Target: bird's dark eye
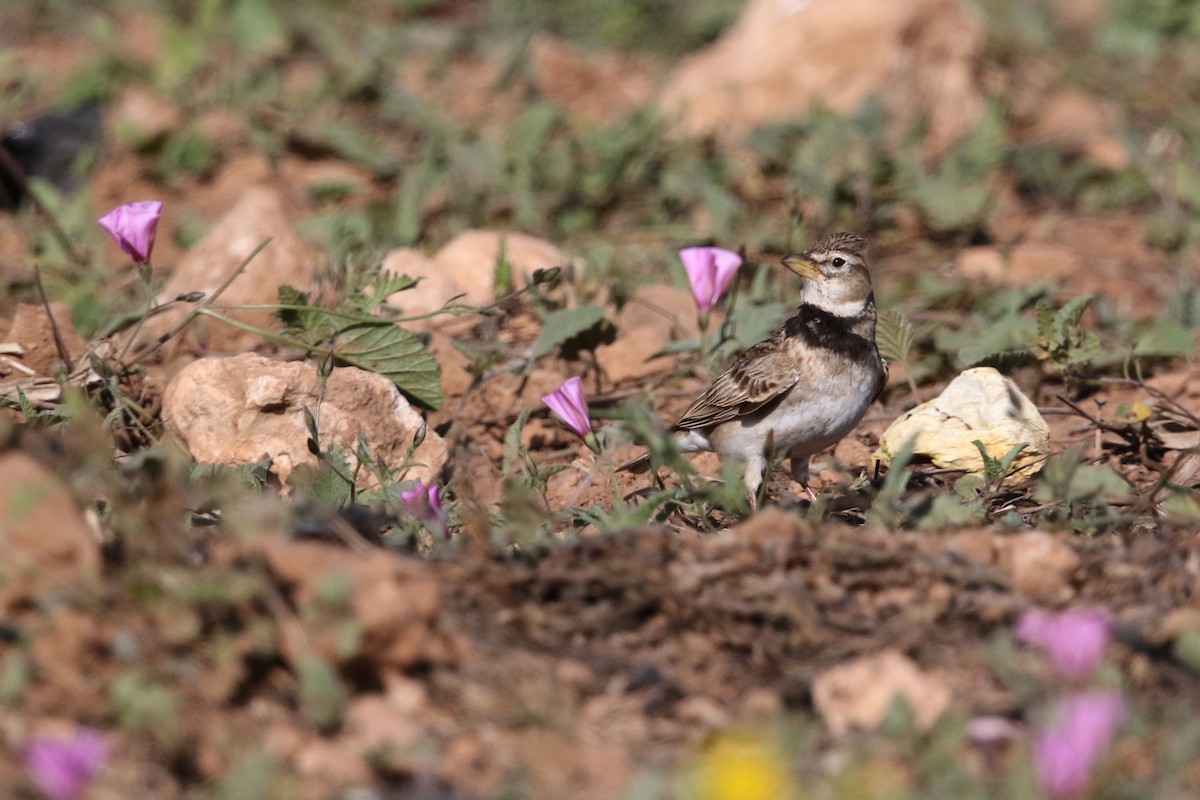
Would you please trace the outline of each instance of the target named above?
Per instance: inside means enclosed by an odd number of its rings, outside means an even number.
[[[832,261],[832,265],[838,268],[842,267],[846,265],[846,260],[841,257],[835,257]]]

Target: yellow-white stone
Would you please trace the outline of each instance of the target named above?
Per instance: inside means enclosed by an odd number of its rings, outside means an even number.
[[[1017,444],[1026,444],[1003,482],[1008,485],[1030,477],[1040,470],[1050,452],[1050,438],[1048,425],[1035,406],[1011,380],[989,366],[965,370],[953,380],[939,396],[910,410],[897,419],[882,435],[875,457],[886,465],[912,439],[913,455],[930,459],[936,466],[984,474],[983,459],[973,441],[980,441],[990,456],[1001,459]]]

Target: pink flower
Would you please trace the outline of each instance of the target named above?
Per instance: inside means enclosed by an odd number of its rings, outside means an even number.
[[[1111,617],[1104,609],[1080,608],[1056,613],[1050,613],[1035,609],[1027,610],[1018,620],[1015,631],[1018,639],[1041,648],[1047,653],[1057,669],[1066,677],[1077,680],[1089,677],[1098,665],[1108,640]]]
[[[1125,718],[1125,704],[1118,690],[1106,690],[1072,694],[1059,703],[1050,724],[1037,732],[1032,743],[1035,770],[1039,784],[1046,795],[1055,800],[1074,797],[1082,792],[1097,761],[1107,752],[1116,729]]]
[[[35,783],[49,800],[71,800],[81,797],[96,774],[105,764],[109,747],[103,734],[92,729],[79,729],[66,739],[36,738],[27,745],[25,752],[26,765]]]
[[[426,485],[419,478],[412,487],[400,491],[400,498],[407,512],[415,518],[445,536],[449,533],[447,518],[441,503],[439,493],[439,486],[435,483]]]
[[[543,401],[551,410],[575,434],[586,439],[592,432],[592,427],[585,398],[583,394],[581,378],[577,376],[569,379],[552,393],[542,397]]]
[[[401,500],[410,514],[421,521],[429,522],[438,520],[443,518],[443,510],[440,499],[438,485],[434,483],[426,486],[419,478],[413,486],[400,492]]]
[[[698,310],[706,311],[712,309],[720,299],[742,263],[741,256],[731,251],[715,247],[688,247],[678,252],[687,274]]]
[[[99,219],[97,223],[110,234],[123,251],[131,257],[135,263],[143,264],[148,262],[155,242],[157,225],[163,208],[163,203],[158,201],[140,201],[126,204],[113,209]]]

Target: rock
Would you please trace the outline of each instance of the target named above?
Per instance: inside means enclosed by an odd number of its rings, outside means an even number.
[[[22,363],[42,376],[54,375],[55,364],[62,362],[53,332],[56,326],[74,366],[81,355],[86,352],[88,345],[74,328],[69,307],[59,302],[50,302],[49,308],[53,318],[53,327],[45,306],[38,304],[18,304],[12,323],[5,336],[6,340],[19,344],[23,350]]]
[[[347,710],[341,736],[359,752],[377,752],[389,749],[409,747],[419,740],[425,733],[424,727],[415,722],[411,710],[396,706],[386,695],[371,694],[358,697],[351,701]]]
[[[615,384],[640,379],[657,374],[677,363],[672,356],[651,358],[674,339],[697,338],[699,334],[695,302],[689,290],[663,285],[653,285],[639,288],[616,316],[617,339],[610,344],[599,346],[596,350],[596,357],[605,375]],[[710,321],[710,327],[720,325],[720,320],[714,316]]]
[[[983,565],[989,565],[994,562],[996,555],[996,536],[986,528],[961,529],[949,535],[946,540],[946,550],[963,556]]]
[[[1075,89],[1060,89],[1041,99],[1037,106],[1039,112],[1023,139],[1028,144],[1049,145],[1069,153],[1085,154],[1102,165],[1117,170],[1126,165],[1129,158],[1118,136],[1124,123],[1120,109],[1115,103],[1105,102]]]
[[[475,305],[487,304],[494,299],[495,268],[502,251],[515,276],[527,275],[539,269],[572,266],[572,260],[566,253],[550,242],[523,233],[489,230],[467,230],[448,242],[432,260],[410,247],[390,252],[385,258],[383,268],[389,271],[422,279],[417,287],[392,294],[387,300],[388,304],[401,309],[406,316],[434,311],[455,295],[465,295],[459,302]],[[441,317],[426,323],[431,327],[440,327],[443,322],[454,321],[454,317]]]
[[[12,605],[39,593],[56,591],[68,586],[78,586],[84,579],[99,573],[100,556],[97,542],[59,479],[25,453],[14,451],[0,455],[0,613],[7,614]]]
[[[1003,257],[997,248],[990,246],[974,246],[965,248],[959,253],[956,264],[958,271],[962,276],[974,280],[980,280],[993,283],[1002,283],[1005,278],[1005,265]]]
[[[339,664],[363,657],[382,666],[406,669],[420,663],[443,663],[453,656],[452,645],[434,627],[441,608],[437,579],[424,563],[379,550],[356,554],[343,547],[313,542],[300,542],[276,536],[257,543],[269,571],[282,586],[296,608],[301,611],[296,621],[303,626],[303,638],[284,639],[285,654],[291,661],[314,652]],[[329,624],[330,616],[317,613],[321,607],[329,608],[329,601],[322,599],[340,580],[348,583],[348,618],[359,628],[356,647],[346,647],[346,631],[341,626]]]
[[[1017,245],[1010,254],[1009,266],[1006,272],[1006,283],[1010,285],[1021,285],[1029,282],[1062,279],[1076,274],[1080,271],[1081,263],[1074,251],[1065,246],[1048,242],[1026,241]]]
[[[1015,591],[1040,601],[1049,602],[1069,599],[1073,593],[1071,578],[1079,563],[1079,557],[1069,545],[1048,533],[1036,531],[1030,531],[999,539],[999,566],[1009,578]]]
[[[815,706],[833,737],[841,737],[853,729],[874,731],[884,719],[897,696],[902,697],[910,707],[918,728],[927,729],[933,725],[950,704],[951,695],[949,687],[941,677],[922,671],[912,660],[895,650],[886,650],[877,654],[860,657],[827,669],[813,680],[812,693]]]
[[[166,98],[147,89],[135,87],[125,91],[113,112],[116,134],[134,147],[144,147],[161,140],[181,127],[182,117],[179,107]]]
[[[204,463],[239,464],[254,463],[267,454],[272,460],[272,470],[284,481],[297,464],[316,464],[316,458],[308,451],[304,407],[317,416],[321,445],[340,444],[353,466],[359,430],[366,434],[372,456],[381,456],[391,467],[399,466],[423,420],[387,378],[355,368],[334,368],[321,392],[315,365],[305,362],[276,362],[252,353],[237,356],[205,358],[188,365],[168,384],[164,396],[164,420],[197,461]],[[432,482],[441,470],[447,458],[447,445],[435,431],[428,430],[424,441],[414,454],[415,464],[404,476]]]
[[[291,768],[305,783],[323,783],[330,787],[343,787],[369,784],[374,774],[360,752],[355,752],[343,742],[313,737],[296,752]],[[323,796],[332,796],[327,790]]]
[[[590,120],[598,122],[615,119],[645,104],[651,97],[654,88],[646,73],[630,67],[628,53],[620,57],[610,54],[586,53],[568,42],[546,34],[538,34],[530,43],[529,56],[534,88],[539,94],[557,105],[567,108]]]
[[[983,474],[983,460],[973,441],[980,440],[991,457],[1002,458],[1016,445],[1024,442],[1026,446],[1017,457],[1004,481],[1006,485],[1017,483],[1032,476],[1040,470],[1050,451],[1049,427],[1033,404],[1012,381],[989,366],[966,370],[956,377],[937,398],[921,404],[902,415],[884,431],[874,457],[886,464],[913,438],[913,454],[929,458],[936,466]]]
[[[405,275],[419,281],[414,287],[390,294],[386,301],[388,305],[398,309],[405,316],[413,316],[432,312],[442,307],[448,301],[466,290],[445,274],[433,259],[412,248],[399,248],[388,253],[382,263],[382,271],[396,275]],[[404,327],[417,330],[427,330],[456,319],[449,316],[444,316],[404,322]]]
[[[879,96],[892,112],[894,136],[902,136],[919,116],[928,115],[927,155],[938,155],[956,139],[970,131],[983,114],[984,101],[975,79],[984,34],[978,11],[961,0],[917,0],[901,3],[881,3],[876,0],[791,0],[751,0],[734,26],[712,45],[684,60],[668,81],[659,101],[668,114],[680,114],[682,127],[689,133],[740,136],[756,126],[804,116],[816,102],[843,113],[854,112],[870,96]]]
[[[237,202],[181,260],[157,299],[161,303],[191,291],[213,292],[262,240],[269,236],[274,238],[250,263],[218,300],[221,305],[247,305],[277,303],[279,287],[286,284],[302,290],[309,289],[317,259],[315,251],[302,241],[292,228],[285,212],[282,198],[277,191],[263,187],[253,187],[245,191]],[[260,341],[260,337],[213,320],[199,318],[190,325],[183,335],[187,341],[214,350],[236,350],[250,347]],[[277,324],[270,309],[224,311],[231,318],[262,328],[276,328]],[[176,324],[192,307],[187,306],[159,315],[146,323],[145,331],[157,337]]]
[[[450,280],[467,293],[466,303],[482,304],[492,301],[496,265],[502,251],[515,276],[531,273],[535,270],[570,266],[572,262],[567,254],[552,243],[523,233],[488,230],[469,230],[460,234],[444,246],[435,257],[436,266]]]

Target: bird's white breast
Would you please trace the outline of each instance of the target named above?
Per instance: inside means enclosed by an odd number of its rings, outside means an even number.
[[[782,454],[796,447],[805,454],[813,454],[837,442],[853,429],[863,417],[878,389],[877,372],[865,366],[843,362],[838,368],[823,375],[815,375],[797,385],[777,403],[760,413],[719,426],[707,437],[719,453],[745,459],[761,454],[768,431],[773,431],[773,444],[776,452]]]

